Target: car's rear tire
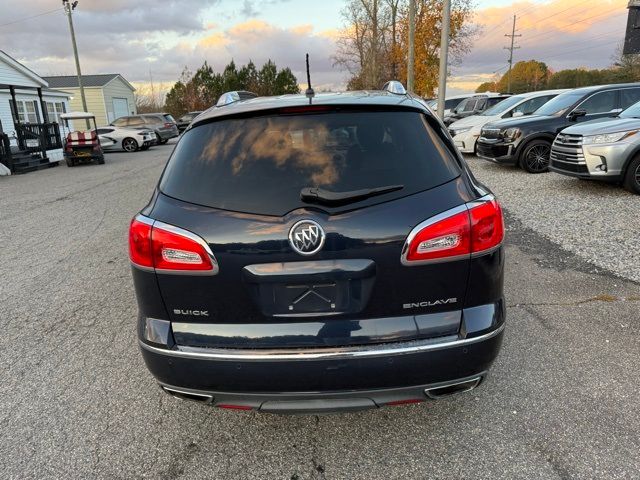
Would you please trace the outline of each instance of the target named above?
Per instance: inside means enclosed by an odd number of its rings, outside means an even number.
[[[139,146],[136,140],[132,138],[128,137],[124,139],[123,138],[122,145],[123,149],[128,152],[134,152],[138,150]]]
[[[519,163],[522,168],[529,173],[543,173],[548,171],[550,153],[551,151],[551,144],[547,140],[543,140],[534,140],[526,145],[525,146],[520,156]]]
[[[72,167],[75,166],[75,162],[70,158],[66,158],[66,163],[68,167]]]
[[[96,158],[96,163],[100,165],[105,164],[105,162],[104,155],[100,155],[100,156]]]
[[[631,192],[636,194],[640,194],[640,155],[638,155],[629,164],[625,173],[623,184],[624,188]]]
[[[151,147],[147,146],[142,146],[144,147],[140,147],[141,152],[142,151],[145,151],[149,149]]]
[[[163,139],[165,140],[160,140],[160,144],[164,145],[165,144],[168,142],[168,139]]]

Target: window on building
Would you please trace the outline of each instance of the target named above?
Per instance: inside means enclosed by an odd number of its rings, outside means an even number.
[[[66,112],[66,110],[64,102],[46,102],[46,106],[49,119],[50,122],[62,123],[59,116]]]
[[[39,123],[39,112],[37,106],[37,101],[25,100],[16,100],[18,117],[21,123]]]

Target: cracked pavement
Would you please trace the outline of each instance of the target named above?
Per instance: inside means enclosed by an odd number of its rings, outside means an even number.
[[[0,400],[0,467],[4,479],[103,478],[278,478],[282,479],[473,478],[544,479],[595,478],[640,478],[640,426],[638,388],[640,381],[640,286],[594,266],[536,232],[510,210],[509,200],[504,200],[508,224],[506,278],[508,321],[503,348],[486,383],[472,393],[433,403],[330,416],[275,416],[213,409],[175,399],[161,392],[142,363],[135,336],[136,309],[126,251],[128,220],[147,202],[172,146],[168,145],[133,154],[109,154],[105,166],[61,167],[0,180],[0,324],[0,360],[4,393]],[[490,184],[499,196],[508,184]]]

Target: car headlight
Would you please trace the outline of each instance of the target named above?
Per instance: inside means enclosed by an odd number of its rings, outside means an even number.
[[[454,136],[464,133],[470,130],[472,128],[470,127],[464,127],[460,128],[452,129]]]
[[[509,129],[502,130],[501,133],[501,137],[507,141],[513,141],[519,137],[521,132],[520,129],[516,128],[507,128]]]
[[[613,133],[609,134],[603,134],[588,136],[583,136],[583,145],[601,144],[614,143],[622,141],[637,134],[640,130],[632,130],[626,131]]]

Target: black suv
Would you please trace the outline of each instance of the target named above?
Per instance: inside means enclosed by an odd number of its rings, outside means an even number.
[[[450,115],[445,116],[444,121],[445,125],[449,126],[456,121],[473,115],[477,115],[494,106],[511,96],[510,94],[479,94],[468,98],[459,103],[452,111]]]
[[[176,123],[180,133],[182,133],[190,124],[202,111],[194,111],[186,113],[179,118]]]
[[[518,165],[530,173],[541,173],[548,170],[551,146],[556,136],[561,130],[579,122],[613,116],[640,100],[640,84],[633,83],[579,88],[559,95],[534,112],[531,116],[502,120],[490,123],[484,126],[476,145],[478,157],[494,162],[503,164]]]
[[[412,403],[473,389],[483,380],[501,345],[505,319],[503,292],[503,221],[501,208],[489,190],[474,179],[441,123],[421,100],[406,94],[397,85],[390,91],[318,94],[311,101],[303,95],[255,98],[215,107],[200,115],[177,143],[149,204],[131,221],[128,246],[139,309],[138,335],[145,362],[164,390],[175,396],[225,408],[278,413],[353,410]]]

